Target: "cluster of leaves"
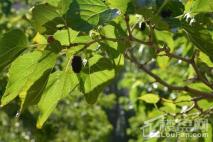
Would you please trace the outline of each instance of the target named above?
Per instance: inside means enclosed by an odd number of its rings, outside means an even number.
[[[203,114],[210,110],[213,88],[213,74],[212,70],[213,52],[213,32],[212,9],[210,0],[205,1],[199,0],[193,1],[165,0],[121,0],[123,1],[109,0],[105,1],[99,0],[45,0],[34,5],[31,12],[27,18],[32,24],[35,31],[33,39],[22,31],[15,29],[0,35],[0,72],[8,72],[5,76],[9,79],[1,99],[1,107],[6,105],[17,97],[21,99],[19,114],[32,105],[37,105],[40,112],[37,122],[37,127],[40,128],[50,115],[60,100],[69,95],[73,95],[74,92],[79,91],[83,93],[88,103],[94,103],[97,99],[98,95],[106,85],[110,83],[124,65],[124,58],[128,64],[127,70],[131,70],[133,63],[139,70],[131,71],[138,74],[140,69],[147,74],[146,78],[150,82],[156,83],[154,89],[149,89],[144,91],[140,91],[140,95],[131,95],[134,105],[138,97],[147,103],[157,104],[162,101],[168,106],[162,111],[172,115],[180,113],[182,108],[177,109],[176,100],[178,96],[186,95],[191,98],[187,102],[193,103],[195,109]],[[198,105],[200,100],[205,101],[209,100],[207,109],[204,110]],[[142,78],[139,82],[131,83],[137,86],[145,85],[146,80]],[[74,58],[79,56],[83,59],[81,63],[76,65]],[[160,91],[169,92],[164,96],[160,96]],[[156,91],[156,86],[160,86],[160,90]],[[73,66],[77,67],[78,71],[73,70]],[[173,109],[172,114],[170,109],[168,113],[168,107]],[[132,86],[131,84],[125,87]]]

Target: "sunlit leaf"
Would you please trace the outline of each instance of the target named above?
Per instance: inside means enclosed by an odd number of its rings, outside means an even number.
[[[27,93],[27,92],[34,83],[42,76],[44,72],[54,67],[57,55],[53,52],[47,51],[33,51],[35,52],[27,53],[17,58],[12,64],[9,70],[9,80],[7,85],[6,90],[1,100],[1,105],[3,106],[7,104],[19,95],[21,99],[22,103],[24,103]]]
[[[147,103],[156,104],[160,99],[158,95],[152,94],[145,94],[143,95],[137,99],[145,101]]]
[[[41,113],[40,114],[37,123],[37,128],[41,128],[47,119],[55,108],[57,104],[60,100],[61,99],[68,95],[72,91],[76,88],[78,84],[78,80],[76,76],[73,72],[67,71],[68,72],[60,71],[59,71],[52,74],[51,74],[46,87],[44,90],[44,91],[38,104],[39,109]]]
[[[9,32],[4,34],[0,40],[0,71],[6,66],[12,62],[23,50],[27,48],[28,43],[27,38],[23,32],[19,30],[13,30]]]
[[[86,99],[89,103],[93,103],[96,101],[99,94],[108,83],[113,79],[115,75],[115,71],[114,70],[113,65],[110,61],[110,60],[99,55],[96,55],[88,60],[89,68],[86,72],[85,70],[86,76],[85,74],[83,80],[84,88],[83,92],[84,91],[86,98]]]

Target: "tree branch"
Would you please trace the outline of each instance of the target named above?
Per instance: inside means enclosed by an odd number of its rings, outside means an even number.
[[[201,74],[195,62],[196,52],[195,53],[191,59],[189,58],[185,58],[177,55],[170,52],[169,48],[163,47],[164,48],[159,48],[157,49],[157,53],[163,52],[164,50],[165,54],[165,55],[162,56],[168,56],[168,57],[177,59],[185,62],[191,65],[192,65],[193,68],[197,75],[198,79],[204,83],[206,85],[212,89],[213,89],[213,85]]]
[[[130,51],[130,57],[127,53],[126,56],[126,58],[130,60],[133,63],[140,69],[147,73],[147,74],[153,78],[159,83],[164,86],[168,87],[170,90],[183,91],[188,92],[195,95],[205,98],[213,98],[213,94],[208,93],[195,89],[191,88],[187,86],[177,86],[168,84],[168,83],[155,74],[153,73],[149,70],[148,70],[144,64],[140,64],[137,60]]]
[[[132,33],[129,23],[129,17],[126,13],[125,15],[125,20],[127,28],[128,34],[130,35],[128,35],[130,40],[132,40]]]

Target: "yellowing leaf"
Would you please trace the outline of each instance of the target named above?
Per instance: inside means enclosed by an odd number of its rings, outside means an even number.
[[[41,50],[42,50],[46,47],[47,43],[47,39],[42,35],[38,32],[37,33],[33,39],[33,42],[39,45],[36,47]]]

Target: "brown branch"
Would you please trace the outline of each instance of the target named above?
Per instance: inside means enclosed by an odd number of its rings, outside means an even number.
[[[147,73],[147,74],[153,78],[159,83],[164,86],[165,86],[171,90],[182,91],[188,92],[195,95],[205,98],[213,98],[213,94],[208,93],[195,89],[191,88],[187,86],[177,86],[168,84],[168,83],[152,72],[148,69],[146,67],[144,64],[140,64],[136,59],[130,51],[131,57],[127,54],[126,53],[126,58],[130,60],[133,63],[140,69]]]
[[[171,58],[175,58],[175,59],[183,61],[189,64],[191,63],[191,59],[182,57],[183,56],[179,56],[170,52],[170,49],[166,47],[162,47],[164,48],[159,48],[157,49],[157,53],[164,52],[166,53],[162,56],[167,56]]]
[[[132,33],[129,23],[129,17],[126,13],[125,16],[125,20],[127,28],[129,39],[132,40]]]
[[[191,59],[189,58],[185,58],[177,55],[170,52],[169,48],[165,47],[161,48],[159,48],[157,49],[157,53],[163,52],[164,50],[165,54],[162,56],[168,56],[168,57],[177,59],[185,62],[191,65],[192,65],[193,68],[197,75],[198,79],[204,83],[206,85],[212,89],[213,89],[213,85],[201,74],[195,62],[196,52],[195,53]]]
[[[136,38],[132,36],[132,41],[134,41],[145,45],[149,45],[151,47],[150,45],[154,44],[153,43],[149,41],[147,42],[144,41]]]
[[[212,89],[213,89],[213,85],[204,77],[206,76],[202,76],[204,75],[199,71],[199,69],[196,64],[194,59],[193,57],[190,63],[192,66],[197,75],[198,79],[199,79],[206,85]]]

